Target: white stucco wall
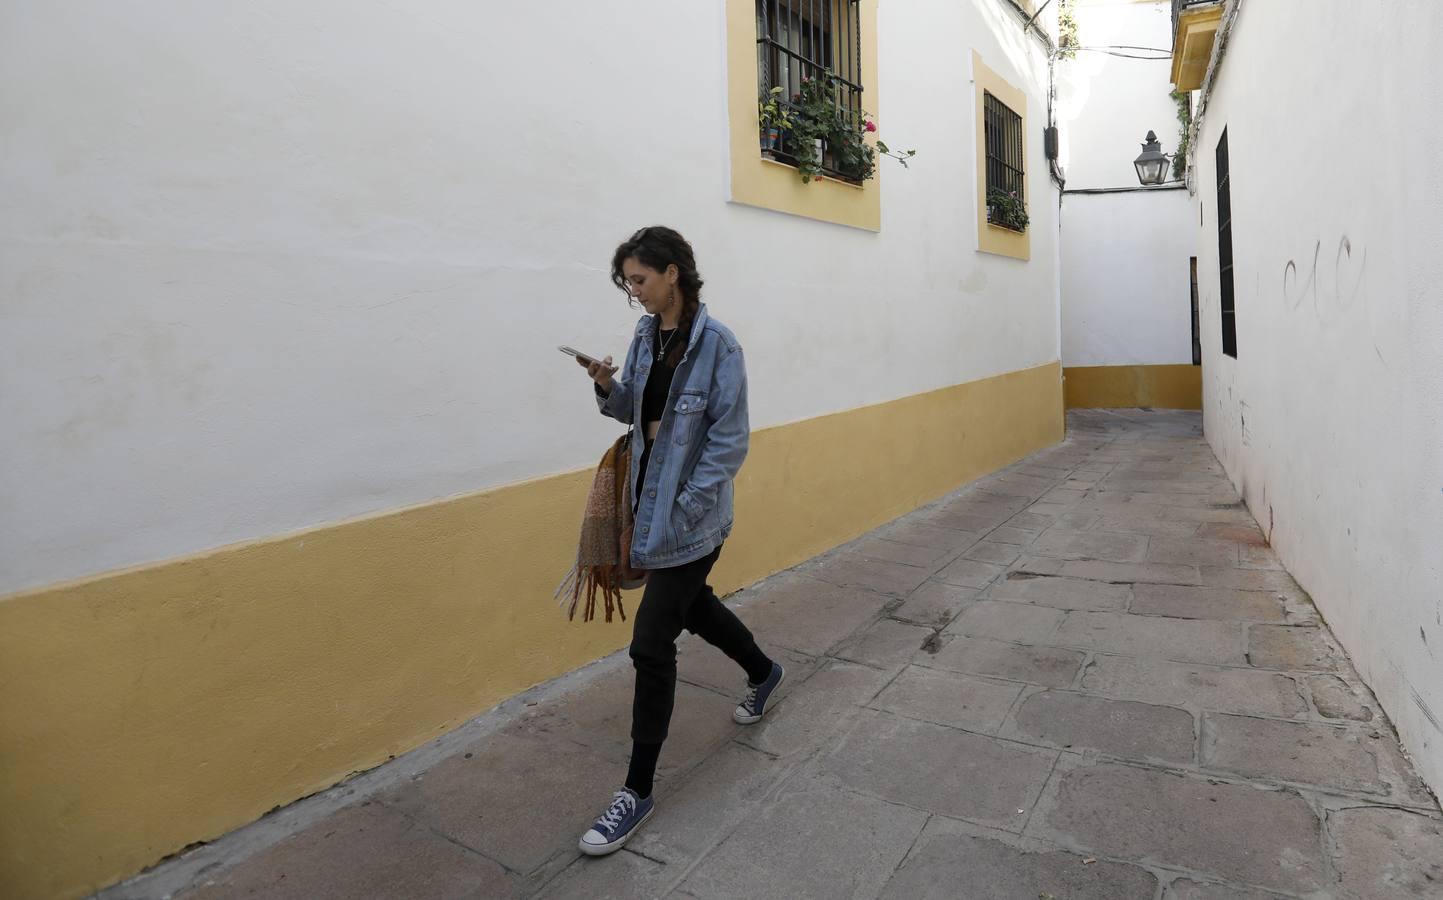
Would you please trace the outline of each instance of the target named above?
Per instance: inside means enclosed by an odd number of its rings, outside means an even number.
[[[1437,159],[1443,124],[1432,112],[1443,107],[1436,61],[1443,56],[1443,8],[1426,1],[1331,6],[1325,16],[1303,0],[1249,0],[1242,4],[1205,117],[1197,154],[1206,436],[1285,563],[1314,600],[1389,714],[1424,778],[1443,792],[1443,300],[1442,170]],[[1226,126],[1230,151],[1238,359],[1224,357],[1220,349],[1215,147]]]
[[[1002,0],[880,4],[878,115],[886,140],[919,152],[908,172],[882,159],[883,230],[879,235],[727,203],[723,4],[645,1],[617,10],[594,4],[435,4],[423,10],[377,2],[69,4],[22,0],[0,6],[0,421],[0,593],[591,465],[616,428],[596,415],[583,374],[554,348],[561,343],[621,355],[636,318],[606,276],[611,250],[636,227],[660,222],[677,226],[696,246],[708,303],[748,348],[753,427],[765,427],[1046,363],[1058,358],[1056,203],[1037,139],[1031,144],[1032,260],[1026,263],[976,253],[971,47],[1028,93],[1036,132],[1045,109],[1043,52]]]
[[[1058,62],[1058,112],[1067,190],[1062,203],[1061,276],[1063,362],[1066,367],[1192,363],[1190,257],[1196,254],[1196,218],[1185,192],[1177,190],[1098,194],[1072,193],[1079,190],[1140,188],[1133,163],[1147,130],[1155,130],[1167,153],[1178,147],[1176,106],[1170,98],[1169,62],[1118,57],[1099,52],[1079,51],[1074,60]],[[1118,46],[1164,48],[1171,46],[1170,4],[1157,0],[1081,0],[1074,13],[1082,47]],[[1118,52],[1136,55],[1161,55],[1129,48]]]
[[[1065,366],[1188,364],[1192,362],[1190,259],[1196,252],[1196,212],[1185,190],[1142,193],[1064,195],[1062,207],[1062,359]]]

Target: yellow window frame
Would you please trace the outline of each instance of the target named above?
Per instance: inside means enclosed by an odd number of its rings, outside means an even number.
[[[1027,99],[1025,93],[1008,82],[983,62],[979,53],[972,51],[973,78],[975,89],[976,174],[977,192],[976,210],[978,230],[978,251],[1024,260],[1030,260],[1030,229],[1021,233],[988,222],[986,211],[986,158],[984,108],[984,93],[990,93],[1020,117],[1022,130],[1024,171],[1027,163],[1030,139],[1028,126]],[[1030,199],[1033,193],[1028,179],[1028,189],[1023,192],[1024,204],[1030,207]]]
[[[876,175],[859,185],[824,177],[804,185],[795,167],[762,157],[757,103],[759,90],[757,75],[757,33],[755,0],[727,0],[727,65],[730,170],[728,201],[871,231],[880,231],[880,165]],[[864,107],[875,116],[881,115],[877,105],[876,0],[858,0],[862,96]],[[849,0],[825,0],[834,3],[845,3]]]

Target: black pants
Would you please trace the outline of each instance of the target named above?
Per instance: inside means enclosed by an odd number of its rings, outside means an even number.
[[[696,634],[737,662],[755,684],[765,679],[771,672],[771,661],[758,647],[751,633],[732,611],[723,605],[706,580],[721,551],[720,547],[704,558],[672,568],[651,570],[636,616],[630,653],[636,672],[632,733],[632,739],[637,743],[661,744],[666,738],[674,704],[677,671],[675,642],[683,628]]]

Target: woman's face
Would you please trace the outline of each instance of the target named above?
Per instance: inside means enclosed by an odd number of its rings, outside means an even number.
[[[662,272],[640,263],[635,257],[629,257],[623,263],[622,270],[627,290],[642,306],[648,314],[657,314],[668,308],[680,295],[673,290],[677,270],[675,266],[668,266],[666,271]]]

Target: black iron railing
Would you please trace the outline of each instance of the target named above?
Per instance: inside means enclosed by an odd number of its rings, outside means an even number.
[[[1009,195],[1014,193],[1019,201],[1025,200],[1025,182],[1022,123],[1020,116],[988,92],[984,92],[984,138],[987,192],[997,190]],[[1003,217],[989,204],[989,221],[1002,223]]]
[[[777,102],[795,116],[803,79],[816,79],[830,73],[837,81],[837,109],[855,121],[861,117],[862,110],[860,14],[858,0],[756,0],[758,77],[759,95],[766,99],[774,87],[783,88]],[[795,164],[794,148],[788,146],[790,135],[782,130],[778,143],[767,151],[781,161]],[[847,178],[835,168],[830,149],[823,147],[820,169],[832,177]]]

